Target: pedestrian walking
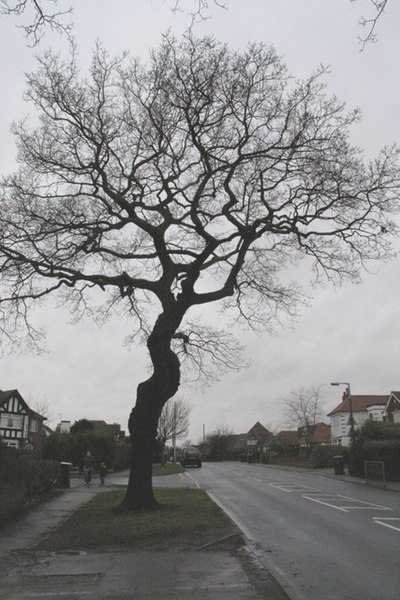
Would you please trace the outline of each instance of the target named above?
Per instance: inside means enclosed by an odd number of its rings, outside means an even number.
[[[83,462],[84,476],[84,481],[85,485],[89,485],[91,483],[92,473],[95,468],[96,464],[95,460],[90,451],[87,451],[84,458]]]
[[[108,471],[106,464],[103,462],[102,461],[99,468],[100,484],[100,485],[104,485],[105,481],[105,478]]]

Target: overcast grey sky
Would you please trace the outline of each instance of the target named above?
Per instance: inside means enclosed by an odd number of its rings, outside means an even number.
[[[237,332],[253,362],[250,368],[228,375],[201,392],[182,385],[179,394],[192,406],[190,436],[192,443],[198,442],[205,426],[206,434],[223,424],[230,427],[237,433],[246,432],[257,420],[273,429],[284,427],[280,400],[298,388],[322,385],[327,412],[340,402],[342,390],[325,385],[334,380],[350,381],[353,394],[384,394],[400,387],[400,353],[397,341],[400,337],[399,279],[400,262],[400,257],[387,265],[372,266],[373,275],[365,274],[361,285],[313,290],[311,306],[304,310],[293,328],[277,328],[275,335],[256,336],[242,330]],[[356,37],[362,32],[358,23],[361,15],[368,16],[372,10],[368,0],[267,0],[226,0],[227,10],[213,8],[211,19],[197,26],[197,35],[212,34],[236,48],[244,48],[249,41],[261,41],[275,46],[295,76],[307,76],[322,63],[332,71],[327,78],[329,89],[351,108],[359,106],[364,118],[353,130],[353,142],[364,149],[367,157],[375,155],[382,146],[400,140],[400,87],[398,79],[400,56],[400,2],[390,0],[378,27],[378,44],[368,45],[362,54]],[[74,326],[67,323],[71,317],[60,309],[47,307],[37,311],[36,322],[47,327],[47,353],[41,356],[17,355],[3,357],[0,361],[0,389],[17,388],[28,401],[47,401],[51,408],[53,425],[61,418],[73,421],[83,417],[119,423],[125,428],[138,383],[147,376],[147,357],[145,348],[128,348],[122,344],[130,324],[115,319],[100,329],[89,320]],[[179,34],[189,26],[188,16],[171,14],[171,0],[85,0],[65,1],[60,6],[73,6],[76,40],[82,69],[88,65],[95,41],[99,38],[112,54],[127,50],[146,59],[149,48],[159,44],[161,34],[169,28]],[[23,117],[31,109],[23,103],[24,73],[34,70],[34,56],[39,50],[51,46],[65,51],[66,43],[56,35],[46,35],[38,49],[27,49],[21,32],[14,27],[15,21],[2,17],[0,21],[0,70],[2,85],[0,121],[0,163],[3,174],[15,167],[15,147],[9,128],[11,120]],[[192,0],[181,0],[182,6],[193,6]],[[212,306],[206,308],[212,318]]]

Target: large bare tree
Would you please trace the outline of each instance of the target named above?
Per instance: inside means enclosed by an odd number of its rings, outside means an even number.
[[[35,339],[36,331],[29,326],[29,309],[50,294],[57,294],[75,315],[97,310],[99,316],[129,313],[145,338],[153,367],[149,378],[138,385],[136,402],[128,419],[133,451],[128,490],[121,509],[155,505],[151,476],[153,447],[159,416],[167,400],[176,394],[180,384],[180,356],[188,355],[193,334],[187,317],[195,308],[195,317],[211,302],[251,327],[263,327],[284,311],[291,312],[302,294],[289,275],[303,261],[302,279],[309,273],[314,282],[356,280],[364,262],[390,256],[391,214],[398,209],[399,176],[397,147],[385,148],[371,164],[364,164],[361,152],[349,143],[349,128],[358,118],[358,112],[345,113],[342,103],[326,95],[320,71],[301,81],[292,78],[273,48],[255,44],[240,54],[210,38],[196,39],[190,35],[178,40],[167,34],[146,65],[127,56],[112,58],[97,46],[88,78],[80,78],[75,56],[65,62],[50,52],[41,57],[37,72],[28,77],[27,99],[38,109],[40,122],[31,128],[27,121],[13,125],[18,147],[19,171],[1,180],[0,259],[1,287],[0,324],[11,343],[16,337],[18,324],[28,324],[28,337]]]

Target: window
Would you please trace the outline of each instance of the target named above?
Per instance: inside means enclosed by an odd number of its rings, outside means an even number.
[[[32,432],[37,432],[38,430],[38,421],[35,419],[31,419],[30,422],[29,430]]]
[[[23,425],[23,415],[18,415],[6,413],[2,413],[0,419],[0,426],[4,428],[17,429],[22,429]]]

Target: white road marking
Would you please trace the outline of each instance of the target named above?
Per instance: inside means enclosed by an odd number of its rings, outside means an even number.
[[[350,497],[339,495],[329,495],[325,494],[319,495],[311,495],[302,494],[303,498],[319,503],[343,512],[349,512],[352,510],[358,510],[362,509],[367,510],[382,510],[386,511],[393,509],[383,506],[374,504]]]
[[[350,511],[342,507],[339,507],[326,501],[330,499],[330,497],[326,498],[326,500],[322,500],[321,497],[315,497],[307,496],[304,494],[301,496],[304,498],[323,505],[345,512],[349,512]],[[333,502],[334,498],[332,498]]]
[[[288,493],[297,492],[314,492],[312,491],[318,492],[319,490],[310,486],[298,483],[273,482],[268,484],[269,485],[280,490]]]
[[[365,505],[366,506],[349,506],[346,508],[353,509],[361,509],[386,510],[394,510],[392,509],[384,506],[378,505],[364,501],[341,495],[338,496],[338,497],[354,503]]]
[[[201,487],[193,476],[186,471],[185,470],[185,475],[190,478],[193,482],[195,484],[196,488],[201,489]]]
[[[262,479],[254,478],[256,477],[247,476],[247,479],[249,479],[259,482],[263,482],[263,480]]]
[[[374,516],[373,521],[378,524],[396,531],[400,532],[400,518],[387,518],[375,517]],[[388,521],[393,521],[397,522],[397,527],[392,524],[386,522]]]

